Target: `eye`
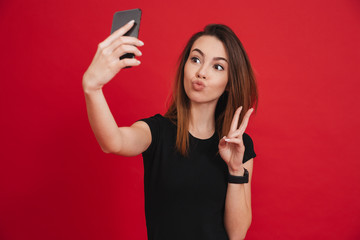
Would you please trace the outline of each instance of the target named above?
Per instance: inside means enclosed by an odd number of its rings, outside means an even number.
[[[215,65],[214,66],[214,67],[216,70],[223,71],[224,69],[221,65],[217,64]]]
[[[200,63],[200,62],[199,58],[195,57],[193,57],[192,56],[191,61],[195,63]]]

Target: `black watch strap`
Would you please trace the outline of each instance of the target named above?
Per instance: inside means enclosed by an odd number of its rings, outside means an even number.
[[[236,176],[230,175],[230,172],[228,175],[228,183],[234,183],[239,184],[248,183],[249,174],[247,169],[245,167],[244,170],[244,176]]]

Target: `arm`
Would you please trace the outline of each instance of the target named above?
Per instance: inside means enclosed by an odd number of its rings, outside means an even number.
[[[151,134],[150,129],[146,123],[141,121],[135,123],[130,127],[118,127],[106,101],[101,88],[100,90],[90,91],[85,91],[85,96],[88,116],[91,127],[100,146],[105,153],[112,153],[124,156],[135,156],[141,153],[147,149],[151,142]]]
[[[243,136],[253,109],[251,109],[246,113],[242,122],[238,128],[239,117],[242,109],[242,106],[236,110],[234,115],[228,135],[222,138],[219,143],[219,153],[228,166],[229,174],[236,176],[243,176],[244,172],[244,167],[249,171],[249,182],[246,184],[236,184],[228,183],[228,187],[226,196],[224,218],[224,225],[230,240],[241,240],[245,238],[247,231],[250,226],[252,218],[251,199],[251,180],[253,169],[253,158],[242,164],[245,150],[245,147],[243,141]]]
[[[253,169],[253,159],[251,159],[242,165],[247,169],[249,173],[249,182],[245,184],[235,184],[229,183],[228,186],[225,205],[224,224],[230,240],[237,240],[244,239],[249,228],[252,220],[251,197],[251,181]],[[231,175],[237,175],[241,176],[241,173],[230,172]]]
[[[85,96],[87,110],[89,121],[96,138],[104,152],[117,154],[127,156],[132,156],[137,155],[146,150],[151,142],[151,135],[150,130],[146,123],[142,122],[138,122],[129,127],[124,127],[118,128],[109,108],[102,91],[102,87],[107,83],[123,68],[127,66],[137,66],[141,63],[134,58],[132,59],[126,58],[119,61],[119,57],[126,53],[133,53],[137,56],[141,56],[141,52],[137,49],[137,46],[143,46],[142,42],[136,38],[123,36],[133,25],[134,22],[130,22],[119,29],[98,45],[97,51],[88,69],[84,74],[82,83]]]

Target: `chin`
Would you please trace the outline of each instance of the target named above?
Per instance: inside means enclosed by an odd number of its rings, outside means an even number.
[[[209,104],[214,103],[216,106],[216,104],[218,100],[218,98],[212,99],[214,98],[209,98],[198,96],[192,96],[187,95],[191,103],[200,104]]]

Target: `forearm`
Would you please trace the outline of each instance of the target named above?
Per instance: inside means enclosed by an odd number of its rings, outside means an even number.
[[[245,184],[238,184],[229,183],[227,190],[225,206],[224,223],[230,240],[244,239],[246,235],[247,231],[250,226],[252,218],[251,203],[245,199],[250,199],[246,195]],[[251,183],[246,183],[247,184]]]
[[[114,118],[111,112],[101,89],[97,90],[87,90],[84,86],[84,92],[88,117],[91,127],[99,144],[104,152],[114,152],[119,148],[120,138],[118,127]]]

